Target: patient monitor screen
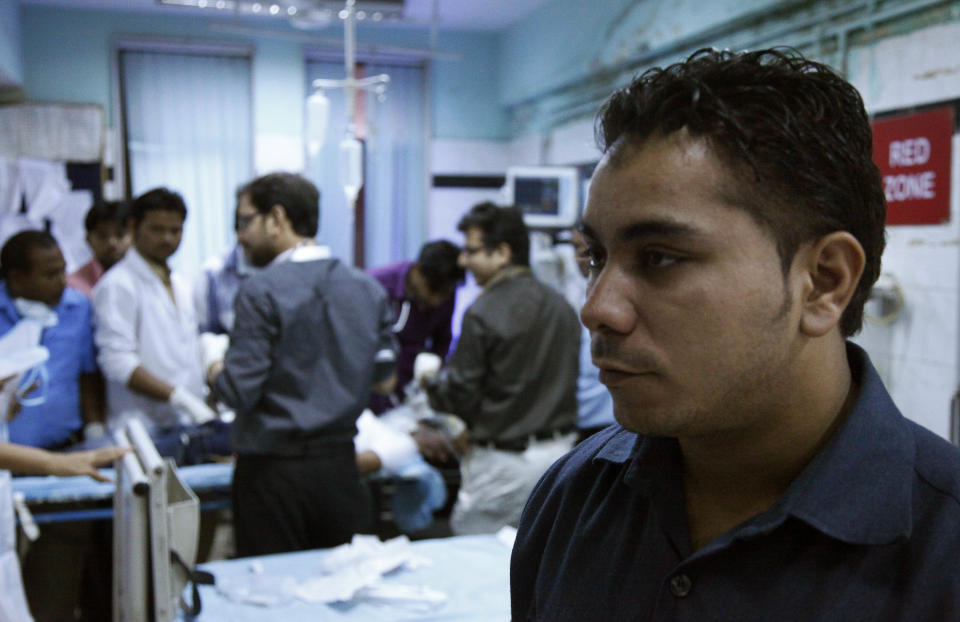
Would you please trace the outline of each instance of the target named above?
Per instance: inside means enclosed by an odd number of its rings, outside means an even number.
[[[556,178],[530,177],[517,177],[514,186],[514,203],[524,214],[535,215],[559,215],[560,180]]]

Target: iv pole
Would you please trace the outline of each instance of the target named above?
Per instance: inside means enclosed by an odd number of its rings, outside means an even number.
[[[356,91],[374,90],[381,102],[390,79],[389,75],[383,74],[356,79],[356,39],[355,35],[356,25],[356,0],[346,0],[344,9],[340,14],[344,22],[344,58],[346,78],[341,80],[331,79],[315,79],[311,85],[316,89],[343,88],[345,92],[346,109],[348,114],[346,134],[340,145],[340,177],[350,208],[354,207],[359,189],[363,182],[362,146],[356,137]]]

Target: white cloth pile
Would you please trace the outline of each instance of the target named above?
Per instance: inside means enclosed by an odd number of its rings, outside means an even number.
[[[376,536],[355,535],[351,543],[328,550],[310,578],[298,581],[291,576],[266,575],[259,561],[252,562],[249,575],[218,579],[217,590],[231,600],[259,606],[279,606],[295,598],[311,603],[365,602],[428,610],[446,603],[446,594],[426,586],[408,585],[382,582],[383,575],[402,569],[414,569],[433,563],[415,553],[408,538],[401,536],[382,543]]]

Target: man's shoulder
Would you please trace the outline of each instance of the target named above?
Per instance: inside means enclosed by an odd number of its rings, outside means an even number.
[[[524,270],[513,276],[505,279],[489,290],[491,297],[504,296],[514,296],[527,301],[542,300],[548,303],[561,305],[565,308],[572,308],[561,292],[538,278],[532,271]]]
[[[68,286],[64,290],[61,300],[61,305],[70,312],[88,312],[91,306],[89,298],[83,293]]]
[[[363,270],[334,259],[324,260],[327,264],[327,271],[323,274],[326,280],[337,283],[339,287],[360,288],[368,294],[380,298],[387,298],[387,292],[383,284],[375,278]]]
[[[97,282],[92,290],[94,297],[98,291],[116,288],[128,288],[132,287],[137,278],[135,271],[130,267],[129,254],[115,264],[108,270],[103,275]]]
[[[570,329],[579,340],[579,320],[576,313],[560,292],[538,279],[530,272],[522,272],[518,275],[505,279],[482,293],[468,310],[481,316],[490,318],[496,326],[506,321],[510,326],[516,327],[515,323],[523,318],[542,324],[543,328],[560,326]]]
[[[402,261],[372,268],[366,272],[388,289],[397,285],[402,282],[407,272],[414,263],[410,261]]]
[[[637,439],[637,435],[626,430],[618,424],[613,424],[586,439],[554,463],[541,480],[538,490],[545,495],[557,494],[582,496],[593,490],[597,483],[596,474],[602,470],[612,468],[619,471],[623,464],[628,458]]]
[[[298,262],[287,261],[270,265],[244,279],[241,289],[250,292],[266,292],[280,290],[291,287],[291,282],[297,286],[336,287],[341,288],[345,287],[356,288],[384,297],[386,293],[382,285],[368,274],[335,258],[327,258],[310,261]]]

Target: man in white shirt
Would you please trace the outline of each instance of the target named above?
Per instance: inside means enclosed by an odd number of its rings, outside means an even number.
[[[131,205],[130,218],[133,247],[98,283],[93,292],[96,323],[95,341],[99,350],[98,362],[107,380],[108,426],[115,428],[132,416],[141,419],[150,431],[162,454],[182,458],[180,441],[182,426],[205,423],[216,416],[203,402],[204,386],[198,339],[197,322],[189,283],[170,269],[166,261],[178,248],[187,211],[181,195],[164,188],[156,188],[138,197]]]

